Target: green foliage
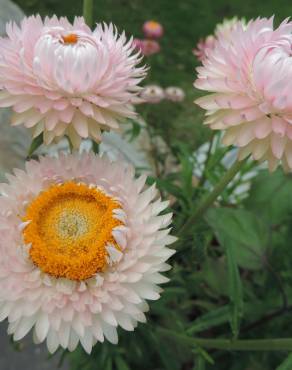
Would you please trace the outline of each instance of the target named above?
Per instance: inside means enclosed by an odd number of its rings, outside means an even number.
[[[245,209],[235,204],[228,207],[219,207],[220,202],[206,213],[206,220],[194,225],[192,229],[177,246],[178,250],[171,262],[173,267],[169,274],[170,279],[160,300],[151,304],[147,325],[139,325],[134,333],[120,332],[121,341],[118,347],[106,343],[96,346],[93,355],[87,356],[81,350],[77,355],[73,353],[72,370],[80,368],[83,360],[90,370],[98,363],[100,367],[104,366],[102,360],[109,361],[112,369],[165,369],[169,370],[192,369],[220,369],[243,370],[255,369],[273,370],[283,362],[285,355],[280,353],[251,352],[239,355],[223,351],[212,351],[212,359],[203,348],[190,345],[186,338],[200,337],[207,338],[231,338],[235,337],[251,339],[256,338],[290,337],[289,322],[291,282],[290,262],[292,257],[292,251],[287,241],[292,235],[290,206],[286,204],[292,190],[292,178],[279,170],[272,174],[262,170],[253,181],[250,194],[244,202]],[[178,197],[172,207],[177,216],[175,226],[178,230],[191,213],[190,201],[197,203],[198,198],[202,197],[202,191],[196,192],[194,187],[190,188],[190,176],[196,162],[185,147],[177,150],[177,161],[180,165],[176,176],[165,175],[159,179],[158,184],[161,191]],[[158,328],[167,328],[172,334],[168,336]],[[281,213],[274,202],[283,202]],[[281,366],[290,366],[288,358]],[[277,219],[281,220],[281,225],[271,222]],[[101,354],[107,351],[107,356]]]
[[[286,354],[279,352],[270,353],[250,351],[246,353],[227,352],[223,350],[210,351],[191,343],[193,338],[242,338],[246,339],[284,337],[291,336],[288,322],[292,309],[290,297],[291,289],[291,265],[292,251],[287,240],[291,240],[292,233],[290,205],[284,204],[292,191],[292,178],[280,170],[272,174],[261,170],[252,182],[252,186],[248,198],[243,202],[226,206],[226,199],[220,198],[215,207],[209,210],[204,220],[193,226],[192,230],[177,244],[177,251],[171,262],[173,269],[169,272],[170,282],[167,284],[160,300],[151,303],[147,325],[139,325],[135,332],[128,333],[119,329],[120,341],[118,347],[107,343],[97,344],[91,356],[86,355],[81,349],[70,355],[71,370],[83,369],[93,370],[97,367],[114,370],[141,369],[182,370],[186,369],[225,370],[273,370],[282,363],[278,369],[289,369],[290,357],[284,361]],[[160,190],[166,196],[175,196],[176,200],[171,207],[175,214],[175,229],[179,229],[192,212],[191,202],[196,204],[207,190],[197,191],[196,187],[190,185],[193,170],[197,162],[184,145],[176,147],[178,170],[175,175],[165,174],[159,178],[158,185]],[[273,203],[275,197],[275,202],[284,202],[280,212]],[[281,220],[281,224],[273,223],[277,219]],[[228,198],[234,189],[229,188]],[[206,173],[206,183],[210,181]]]
[[[268,229],[264,222],[253,213],[244,209],[217,208],[219,209],[213,209],[208,212],[207,219],[208,222],[215,232],[222,245],[233,250],[234,257],[237,263],[240,267],[252,270],[260,270],[263,266],[263,259],[268,243]]]

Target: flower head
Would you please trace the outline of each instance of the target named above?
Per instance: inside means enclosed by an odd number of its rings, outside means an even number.
[[[157,85],[148,85],[146,86],[145,86],[140,95],[143,100],[149,103],[158,103],[162,100],[164,99],[165,95],[163,88]]]
[[[83,18],[76,17],[72,25],[66,18],[45,18],[44,23],[38,15],[23,19],[20,28],[12,22],[7,25],[7,37],[0,39],[0,86],[3,90],[0,94],[0,107],[6,107],[11,106],[15,113],[12,119],[12,125],[24,124],[27,128],[32,128],[34,138],[43,132],[45,144],[49,144],[56,138],[68,135],[75,147],[79,146],[81,138],[91,138],[99,142],[101,130],[117,129],[120,119],[134,115],[131,103],[135,101],[139,83],[145,75],[145,67],[136,67],[141,60],[139,53],[133,54],[134,46],[131,40],[127,42],[125,34],[119,35],[113,25],[97,25],[94,32],[86,25]]]
[[[185,97],[185,93],[184,90],[178,87],[172,86],[171,86],[165,89],[165,95],[167,99],[172,101],[175,102],[179,102],[183,101]]]
[[[277,29],[273,29],[273,19],[259,19],[249,22],[245,28],[242,24],[237,24],[227,40],[223,38],[219,40],[214,50],[209,53],[208,57],[198,69],[198,78],[194,84],[198,88],[212,93],[195,101],[202,107],[207,110],[207,118],[205,123],[210,125],[211,129],[225,130],[223,141],[226,145],[235,145],[240,148],[239,155],[240,160],[252,153],[254,159],[268,162],[270,170],[274,170],[281,161],[285,169],[292,169],[292,101],[290,95],[290,75],[292,75],[291,49],[292,43],[292,24],[285,20]]]
[[[160,51],[160,47],[159,43],[155,40],[147,39],[136,39],[138,38],[134,39],[134,44],[136,48],[137,49],[141,51],[141,52],[144,56],[148,56],[159,53]]]
[[[133,40],[133,45],[136,49],[141,50],[143,47],[143,41],[144,41],[143,39],[135,38]]]
[[[152,20],[148,21],[146,21],[143,26],[143,28],[144,36],[147,38],[154,39],[158,39],[162,37],[164,32],[162,25],[159,22]]]
[[[145,176],[135,179],[133,169],[120,163],[111,163],[106,159],[90,154],[61,156],[57,158],[42,157],[39,162],[31,161],[26,164],[26,171],[15,170],[15,176],[9,176],[9,184],[1,184],[0,211],[0,316],[2,320],[8,317],[9,325],[8,332],[18,341],[33,328],[36,343],[47,341],[48,348],[52,353],[60,346],[71,351],[75,349],[79,341],[87,352],[91,351],[92,346],[106,338],[115,344],[118,340],[116,327],[120,326],[126,330],[133,331],[137,323],[146,321],[144,313],[149,309],[146,300],[155,300],[159,298],[161,290],[157,285],[167,281],[160,273],[170,268],[165,262],[174,252],[166,247],[175,240],[166,229],[171,221],[171,214],[159,215],[167,206],[167,202],[161,202],[153,185],[144,192]]]

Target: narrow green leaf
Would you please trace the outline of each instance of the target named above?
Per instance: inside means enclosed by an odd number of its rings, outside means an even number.
[[[182,189],[186,197],[188,197],[192,200],[193,190],[193,183],[192,185],[193,177],[193,164],[189,156],[185,156],[181,155],[179,156],[181,167],[181,175]]]
[[[180,187],[169,181],[165,179],[157,178],[155,178],[155,179],[150,176],[148,178],[157,184],[158,188],[169,193],[173,195],[177,198],[183,200],[186,204],[187,202],[187,200]]]
[[[158,353],[165,370],[176,370],[178,369],[178,365],[176,362],[176,360],[172,355],[170,350],[163,347],[160,347]]]
[[[242,285],[238,267],[234,257],[233,250],[232,246],[225,243],[226,247],[227,261],[228,266],[229,284],[230,311],[230,323],[233,335],[235,338],[239,335],[240,321],[243,314],[243,302]]]
[[[201,347],[196,347],[198,348],[194,351],[199,355],[201,355],[199,356],[203,358],[206,363],[208,363],[212,365],[214,364],[214,360],[213,359],[206,350],[205,350]]]
[[[195,370],[205,370],[206,368],[206,362],[203,356],[199,355],[198,355],[196,359],[196,363],[194,369]]]
[[[112,370],[113,366],[112,368],[112,359],[110,358],[108,358],[106,362],[105,369],[106,370]]]
[[[229,321],[230,313],[230,307],[231,306],[227,305],[211,311],[201,316],[192,323],[192,324],[187,331],[188,334],[192,334],[203,331],[208,329],[228,322]]]
[[[291,352],[288,356],[280,366],[278,366],[276,370],[291,370],[292,368],[292,354]]]
[[[41,132],[41,134],[37,136],[37,137],[33,139],[28,152],[28,157],[31,157],[36,150],[43,144],[43,135]]]
[[[253,260],[257,260],[257,265],[254,266],[254,269],[258,269],[261,265],[261,253],[263,253],[266,242],[266,236],[264,232],[266,230],[263,226],[255,217],[252,213],[244,210],[233,210],[223,208],[219,209],[212,209],[208,211],[207,218],[208,222],[215,232],[218,240],[225,249],[227,260],[228,282],[228,293],[230,301],[230,323],[233,335],[236,338],[239,332],[241,318],[243,314],[243,299],[242,284],[239,272],[238,263],[242,266],[251,265]],[[238,253],[241,249],[241,254]]]
[[[168,370],[177,370],[179,367],[179,359],[177,353],[170,347],[166,345],[162,346],[161,347],[161,343],[163,343],[159,337],[160,336],[154,336],[152,337],[157,347],[158,349],[159,347],[158,354],[159,356],[163,365],[163,369]]]
[[[130,122],[132,126],[129,130],[126,131],[126,134],[129,135],[129,142],[133,142],[134,140],[135,139],[140,135],[142,127],[141,126],[139,123],[132,120],[127,121]]]

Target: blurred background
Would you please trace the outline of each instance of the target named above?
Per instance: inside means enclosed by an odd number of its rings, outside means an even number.
[[[193,88],[193,82],[196,74],[195,69],[199,64],[192,51],[200,39],[212,34],[217,23],[222,22],[224,18],[234,17],[250,19],[260,16],[269,17],[275,15],[276,24],[292,14],[292,3],[286,0],[234,0],[230,1],[224,0],[157,0],[153,1],[137,0],[94,0],[94,22],[112,22],[118,27],[119,31],[125,30],[128,36],[133,35],[137,38],[142,38],[142,24],[148,20],[156,20],[164,26],[164,36],[160,39],[161,52],[146,58],[146,63],[151,67],[146,84],[157,84],[163,87],[178,86],[184,90],[186,97],[180,104],[170,104],[166,101],[156,105],[152,105],[146,116],[157,135],[161,136],[171,147],[183,142],[186,148],[191,151],[196,150],[210,138],[210,131],[202,125],[203,112],[192,103],[200,93]],[[30,338],[19,345],[13,347],[6,334],[6,323],[0,326],[0,370],[15,370],[20,368],[24,370],[37,370],[56,369],[59,363],[62,369],[68,369],[68,364],[62,362],[59,354],[49,361],[46,348],[31,346]],[[71,21],[75,15],[82,15],[82,0],[17,0],[13,3],[8,0],[0,0],[1,13],[0,18],[0,31],[3,35],[5,22],[11,19],[20,20],[24,14],[29,15],[39,13],[43,16],[50,15],[67,16]],[[29,145],[29,136],[24,130],[18,129],[17,133],[8,126],[9,110],[1,110],[0,115],[1,122],[0,129],[0,175],[16,166],[20,166]],[[233,360],[240,360],[240,356],[235,354]],[[260,369],[257,367],[247,367],[248,370]]]

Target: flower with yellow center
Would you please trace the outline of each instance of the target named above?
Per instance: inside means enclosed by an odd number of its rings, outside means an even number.
[[[133,169],[119,162],[113,163],[92,154],[75,155],[52,158],[44,157],[27,163],[25,171],[15,170],[15,176],[9,176],[9,183],[0,185],[0,320],[8,319],[9,324],[8,331],[18,341],[33,329],[36,344],[46,340],[49,351],[54,352],[60,346],[71,351],[80,343],[89,354],[95,342],[103,342],[105,338],[115,345],[118,341],[117,326],[132,332],[139,322],[146,322],[145,312],[149,309],[146,301],[159,299],[161,291],[159,285],[168,281],[161,273],[170,268],[166,261],[175,252],[167,247],[176,239],[169,235],[172,214],[159,214],[169,205],[158,198],[155,186],[144,189],[146,177],[135,178]]]
[[[127,40],[125,33],[119,33],[114,25],[96,24],[94,31],[89,28],[82,17],[75,17],[72,24],[64,17],[47,17],[43,20],[39,15],[24,18],[19,27],[13,23],[7,24],[7,36],[0,39],[0,107],[11,107],[13,111],[11,125],[23,125],[30,130],[34,138],[42,134],[45,145],[57,142],[66,135],[77,149],[83,140],[89,138],[97,142],[101,141],[102,131],[118,130],[123,120],[137,116],[133,105],[141,101],[137,96],[140,90],[139,84],[146,76],[146,68],[141,64],[142,58],[131,39]]]
[[[152,20],[148,21],[146,21],[143,26],[143,31],[146,38],[154,39],[158,39],[162,36],[164,32],[163,27],[159,22]]]
[[[116,200],[108,196],[98,189],[81,183],[65,182],[64,184],[54,185],[39,195],[28,207],[24,220],[30,223],[24,230],[24,242],[31,245],[29,253],[32,260],[42,271],[56,277],[63,277],[73,280],[85,280],[97,273],[105,270],[110,260],[107,249],[111,250],[116,249],[116,255],[122,257],[121,249],[114,240],[112,232],[115,227],[122,225],[122,222],[114,218],[113,210],[121,208]]]

